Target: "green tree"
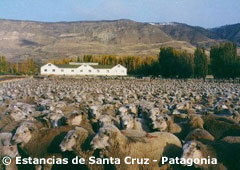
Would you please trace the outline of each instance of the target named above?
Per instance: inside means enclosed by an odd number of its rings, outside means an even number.
[[[165,48],[161,48],[160,51],[161,49],[159,56],[159,66],[154,68],[160,68],[160,74],[164,77],[172,77],[187,78],[192,76],[194,71],[194,65],[193,56],[185,51],[181,52],[181,51],[174,50],[172,47],[169,47]]]
[[[178,73],[177,75],[181,78],[187,78],[192,77],[192,76],[194,72],[194,62],[193,57],[190,53],[189,55],[186,51],[179,53],[178,61],[177,64],[178,62],[177,69],[178,67],[177,73]]]
[[[208,73],[208,67],[207,54],[206,56],[204,48],[198,48],[195,50],[194,57],[194,73],[195,77],[200,78],[201,78],[205,77]]]
[[[220,78],[235,78],[237,75],[238,58],[237,55],[237,48],[236,44],[232,43],[228,42],[230,43],[221,44],[217,46],[213,46],[211,49],[210,53],[211,63],[211,70],[215,77]]]
[[[178,62],[177,53],[172,47],[168,47],[166,48],[162,48],[160,49],[159,60],[159,64],[161,69],[161,73],[163,77],[171,77],[176,76],[178,75],[177,70]]]

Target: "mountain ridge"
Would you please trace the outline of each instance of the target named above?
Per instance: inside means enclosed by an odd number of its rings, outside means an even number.
[[[145,22],[138,22],[126,19],[116,20],[86,21],[56,22],[46,22],[0,19],[0,55],[6,55],[8,59],[17,60],[33,57],[38,60],[45,60],[52,58],[81,55],[85,54],[100,55],[108,54],[121,55],[133,55],[138,56],[157,55],[159,52],[159,48],[163,46],[171,46],[178,49],[185,50],[192,53],[196,46],[202,46],[208,49],[211,45],[226,41],[226,36],[222,36],[219,32],[213,29],[207,29],[197,26],[192,26],[187,24],[175,22],[159,24],[161,23]]]

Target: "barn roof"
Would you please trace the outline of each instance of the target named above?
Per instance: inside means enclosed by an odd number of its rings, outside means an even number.
[[[117,65],[88,65],[95,69],[110,69],[114,67],[115,66]],[[57,67],[62,68],[77,68],[81,66],[83,65],[74,65],[64,64],[58,65],[60,64],[55,64]]]
[[[92,65],[90,66],[96,69],[110,69],[114,67],[116,65]]]
[[[63,64],[61,65],[56,65],[57,67],[62,68],[77,68],[81,66],[79,65],[71,65],[67,64]]]

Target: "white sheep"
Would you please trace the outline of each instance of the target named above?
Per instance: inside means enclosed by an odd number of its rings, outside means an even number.
[[[108,115],[101,115],[99,118],[98,123],[99,127],[103,127],[108,125],[112,125],[117,122],[115,120],[112,116]]]
[[[78,149],[78,145],[84,144],[83,143],[87,138],[89,134],[87,130],[81,127],[75,127],[75,128],[69,131],[68,132],[65,136],[60,145],[60,147],[63,152],[68,151],[73,151],[74,149],[76,150]]]
[[[63,112],[60,110],[56,110],[56,112],[52,112],[45,117],[45,119],[46,119],[51,123],[51,127],[54,127],[52,128],[56,127],[66,125],[66,118],[64,116]]]
[[[151,161],[149,165],[139,165],[135,164],[131,165],[127,165],[123,163],[121,165],[115,165],[117,169],[153,169],[159,167],[161,157],[165,154],[170,154],[175,157],[181,153],[181,148],[182,146],[180,141],[177,137],[172,134],[164,132],[156,132],[151,134],[140,132],[140,136],[136,131],[133,136],[126,136],[117,128],[113,126],[108,126],[100,129],[96,136],[92,139],[91,144],[93,150],[100,149],[102,152],[102,154],[108,157],[120,158],[122,162],[123,162],[126,156],[130,156],[134,158],[148,158],[151,160],[157,160],[157,162],[153,163]]]
[[[64,134],[68,134],[66,133],[74,127],[70,126],[62,126],[51,129],[46,128],[38,129],[31,124],[28,123],[30,122],[26,122],[20,126],[17,130],[15,134],[12,139],[14,143],[20,143],[19,148],[20,149],[31,157],[34,158],[50,158],[54,156],[57,158],[62,158],[63,156],[58,152],[60,151],[59,144],[60,142],[58,138],[62,138],[63,140]],[[47,165],[43,165],[44,169],[49,170],[52,168],[52,164],[45,164]]]
[[[192,140],[194,141],[189,141],[184,144],[183,147],[183,153],[181,159],[188,160],[186,159],[191,159],[192,161],[195,159],[201,160],[202,159],[213,159],[218,160],[217,164],[211,164],[213,163],[208,164],[207,162],[202,162],[204,163],[199,162],[198,164],[194,164],[194,167],[199,168],[204,170],[213,169],[222,170],[226,170],[226,168],[218,159],[218,155],[215,149],[212,145],[206,145],[198,141]],[[186,162],[187,164],[187,161]]]
[[[13,137],[12,136],[12,140],[16,143],[21,143],[23,145],[27,144],[30,140],[32,137],[33,130],[34,131],[38,129],[38,128],[34,122],[23,122],[17,129]]]
[[[159,118],[154,121],[153,121],[151,126],[153,130],[158,131],[163,131],[172,133],[176,135],[182,139],[184,139],[189,132],[190,131],[197,128],[203,128],[203,125],[204,123],[200,115],[191,115],[188,121],[181,122],[177,123],[175,123],[172,117],[166,114],[162,114],[164,115],[160,115]]]
[[[11,164],[6,166],[5,165],[5,170],[18,170],[18,168],[15,161],[17,159],[14,159],[18,156],[19,156],[17,145],[8,145],[6,146],[2,146],[0,150],[1,154],[0,152],[0,159],[2,156],[6,156],[6,155],[10,157],[11,159]],[[1,165],[0,163],[0,167],[1,169]]]
[[[10,143],[12,136],[12,135],[13,134],[9,133],[5,132],[7,133],[0,133],[0,146],[6,146],[12,144]]]
[[[90,106],[89,111],[90,117],[93,119],[98,119],[101,114],[100,110],[100,106],[94,105],[95,106]]]
[[[179,124],[175,123],[174,122],[171,117],[165,114],[161,115],[157,118],[157,119],[152,122],[152,129],[155,130],[165,132],[163,131],[167,132],[174,133],[178,134],[176,133],[181,133],[182,129],[182,128]]]
[[[156,120],[159,119],[160,115],[160,111],[159,108],[152,108],[149,112],[148,117],[146,118],[150,119],[151,123],[152,122]]]
[[[118,110],[120,116],[127,115],[128,113],[128,108],[122,106],[122,108],[121,106]]]
[[[24,111],[15,106],[14,106],[10,108],[6,111],[6,115],[10,115],[12,119],[13,117],[14,121],[18,122],[23,121],[31,120],[33,119],[31,115],[26,111],[28,110]]]
[[[85,159],[86,160],[90,159],[88,158],[92,156],[93,156],[94,152],[89,150],[90,146],[89,142],[91,138],[92,138],[94,134],[81,127],[75,127],[75,128],[71,130],[67,133],[62,141],[59,145],[62,151],[63,152],[70,151],[74,153],[76,155]],[[94,165],[89,164],[87,160],[86,164],[87,165],[89,169],[98,170],[104,169],[104,166],[102,165],[98,165],[92,164]]]
[[[75,114],[75,112],[71,114],[70,117],[67,118],[67,123],[68,125],[79,126],[81,123],[83,118],[83,114],[81,113],[76,112]]]
[[[2,158],[2,157],[7,155],[8,156],[11,158],[11,162],[13,163],[9,164],[11,165],[5,166],[6,170],[16,170],[18,169],[15,163],[15,157],[18,156],[19,156],[18,149],[17,150],[17,145],[13,145],[11,144],[11,140],[12,134],[10,133],[0,133],[0,158]]]
[[[127,115],[120,116],[120,126],[122,130],[134,129],[136,130],[149,132],[150,130],[147,125],[147,121],[145,119],[141,118],[137,118],[134,116],[129,114]]]

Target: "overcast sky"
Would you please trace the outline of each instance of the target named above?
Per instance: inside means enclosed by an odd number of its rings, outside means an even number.
[[[72,21],[95,20],[105,20],[128,19],[145,22],[173,22],[173,21],[185,23],[192,25],[202,26],[208,28],[225,25],[227,24],[240,23],[240,0],[0,0],[0,18],[5,19],[30,20],[39,21],[48,21],[52,22],[59,21]]]

